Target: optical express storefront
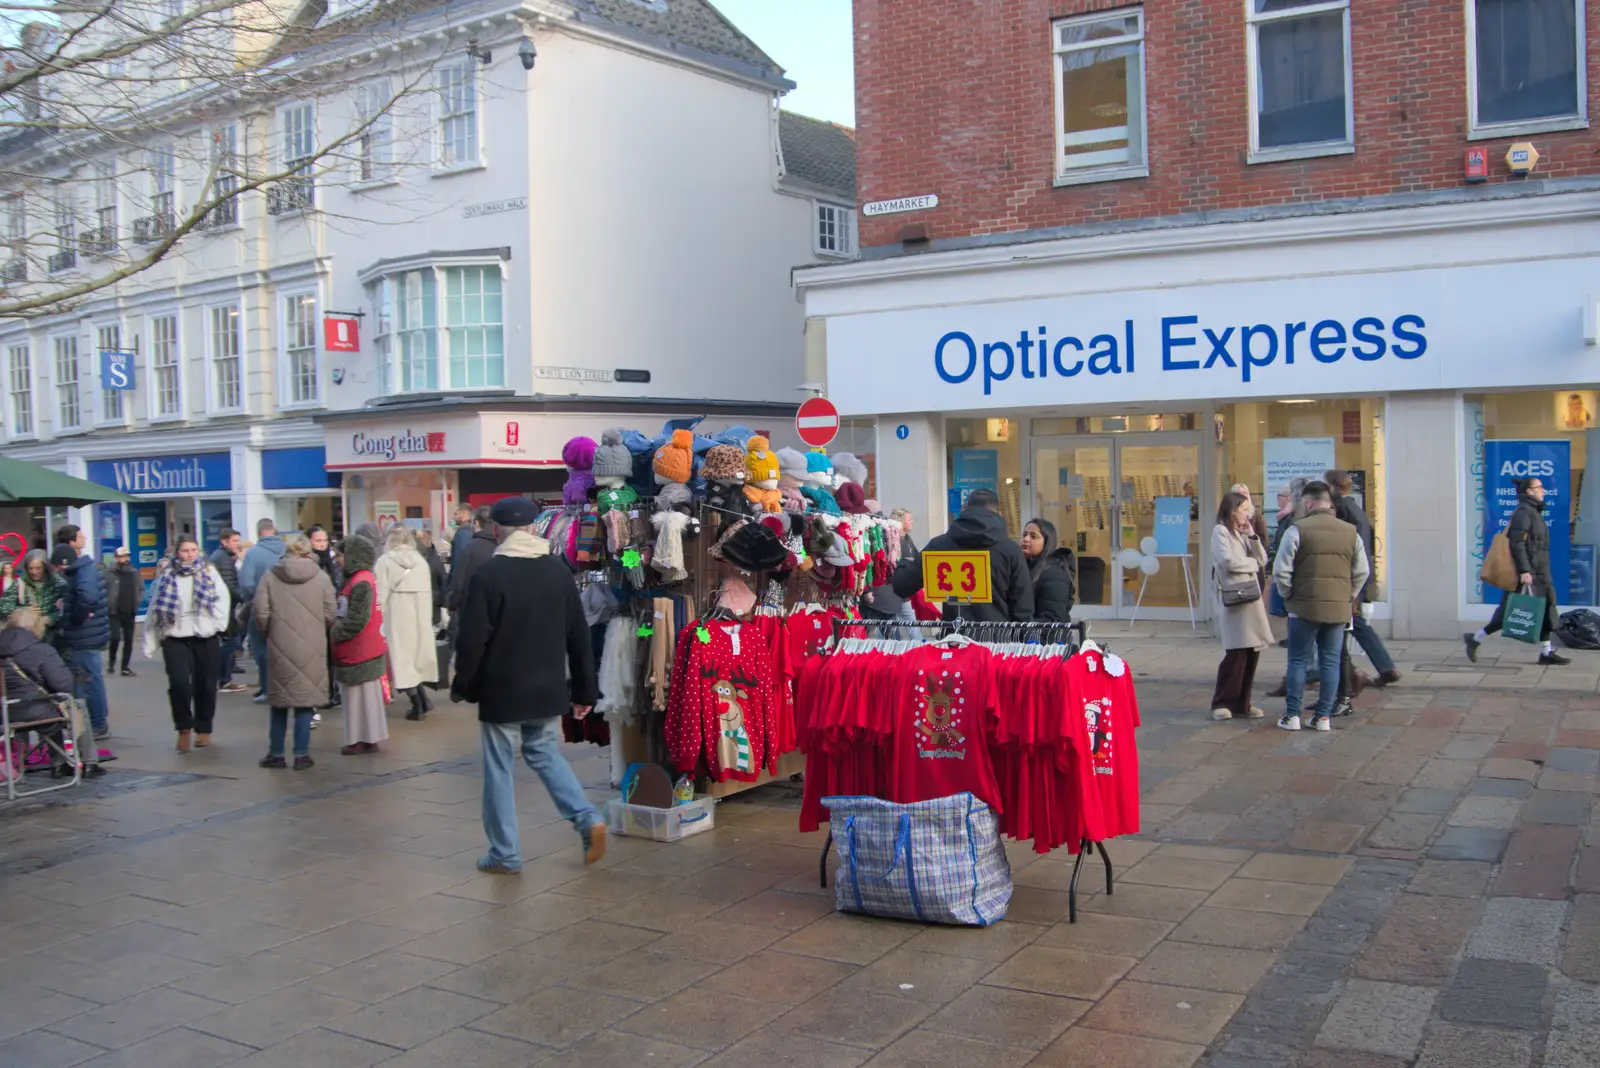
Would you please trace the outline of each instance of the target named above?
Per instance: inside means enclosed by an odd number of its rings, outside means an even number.
[[[996,490],[1013,536],[1033,516],[1050,519],[1079,559],[1080,618],[1128,618],[1144,590],[1139,618],[1189,619],[1184,563],[1197,578],[1199,614],[1211,615],[1209,536],[1222,492],[1244,482],[1272,522],[1278,492],[1335,467],[1348,470],[1376,528],[1376,611],[1397,637],[1448,638],[1489,615],[1499,595],[1476,580],[1486,543],[1515,506],[1512,478],[1536,474],[1549,488],[1553,564],[1565,607],[1595,604],[1600,488],[1583,477],[1600,463],[1600,362],[1596,318],[1600,292],[1600,195],[1575,193],[1261,222],[1204,225],[924,253],[797,272],[808,315],[808,375],[826,379],[828,396],[853,425],[875,422],[879,499],[913,508],[923,537],[942,529],[974,488]]]

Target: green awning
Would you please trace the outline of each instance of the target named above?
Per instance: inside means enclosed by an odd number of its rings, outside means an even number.
[[[66,475],[36,464],[0,456],[0,504],[8,503],[55,506],[84,506],[101,502],[131,502],[137,498],[87,480]]]

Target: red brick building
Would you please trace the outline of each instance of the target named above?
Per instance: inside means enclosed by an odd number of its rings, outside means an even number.
[[[925,234],[940,248],[948,238],[1045,230],[1131,218],[1152,218],[1460,189],[1466,149],[1485,150],[1490,184],[1529,181],[1508,173],[1503,157],[1510,143],[1530,140],[1541,154],[1534,181],[1600,174],[1600,139],[1586,122],[1597,91],[1582,74],[1600,58],[1600,33],[1576,48],[1585,24],[1600,31],[1600,0],[1391,0],[1358,4],[1285,0],[1156,0],[1143,4],[1033,0],[856,0],[859,196],[864,203],[936,191],[939,207],[916,215],[863,218],[860,229],[864,250]]]

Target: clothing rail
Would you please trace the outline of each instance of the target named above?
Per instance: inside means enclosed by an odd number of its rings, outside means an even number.
[[[845,629],[859,626],[872,629],[909,628],[919,630],[941,630],[971,638],[979,642],[1034,641],[1047,645],[1059,632],[1066,632],[1068,649],[1075,654],[1089,638],[1088,621],[1057,622],[976,622],[958,617],[953,620],[926,621],[905,621],[894,619],[833,620],[832,644],[837,644]],[[1107,896],[1114,893],[1114,872],[1112,862],[1102,843],[1085,837],[1081,840],[1069,884],[1069,923],[1077,923],[1077,888],[1084,856],[1098,851],[1105,870]],[[819,859],[820,887],[827,889],[827,862],[834,842],[831,825]],[[1109,652],[1109,647],[1097,639],[1104,651]]]

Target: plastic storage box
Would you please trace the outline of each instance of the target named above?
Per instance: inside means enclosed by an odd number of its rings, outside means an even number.
[[[659,841],[667,842],[674,841],[713,829],[715,799],[701,798],[688,803],[668,808],[658,808],[626,803],[619,799],[612,799],[607,806],[608,831],[612,834],[650,838]]]

